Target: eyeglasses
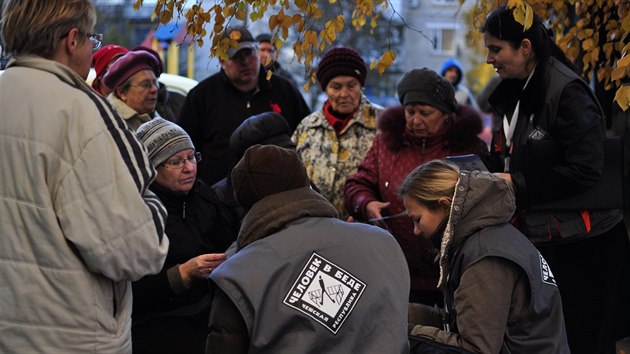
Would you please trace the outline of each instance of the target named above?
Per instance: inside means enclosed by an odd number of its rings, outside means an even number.
[[[96,52],[97,51],[101,48],[102,44],[103,35],[99,33],[87,33],[80,31],[78,31],[78,33],[84,35],[88,38],[92,45],[92,52]],[[60,39],[64,38],[68,36],[69,32],[60,37],[62,38]]]
[[[102,44],[103,34],[97,33],[85,33],[85,34],[92,44],[92,52],[96,52],[97,51],[101,48]]]
[[[133,87],[139,87],[143,89],[143,91],[145,91],[149,90],[153,87],[159,88],[159,84],[158,81],[154,80],[155,81],[144,81],[138,84],[132,84],[128,86]]]
[[[202,160],[202,157],[200,152],[195,152],[195,153],[191,155],[186,158],[175,159],[169,160],[163,163],[162,162],[162,166],[168,169],[182,169],[185,165],[186,161],[196,165],[196,163]]]

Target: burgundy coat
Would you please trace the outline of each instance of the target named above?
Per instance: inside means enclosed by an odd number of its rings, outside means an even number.
[[[349,177],[344,188],[346,209],[358,220],[366,221],[365,208],[370,201],[391,202],[389,210],[384,210],[383,215],[394,215],[405,210],[403,203],[397,193],[398,187],[407,175],[418,166],[429,161],[455,155],[474,154],[484,156],[489,152],[486,143],[478,137],[483,127],[482,119],[478,112],[465,105],[459,105],[456,113],[451,115],[450,123],[440,134],[422,141],[411,141],[405,137],[405,115],[403,106],[391,107],[382,112],[377,121],[379,132],[365,158],[359,167],[357,173]],[[413,235],[413,223],[410,218],[404,216],[387,220],[387,226],[401,246],[409,265],[411,278],[411,287],[412,291],[435,290],[440,272],[434,260],[438,250],[429,241]]]

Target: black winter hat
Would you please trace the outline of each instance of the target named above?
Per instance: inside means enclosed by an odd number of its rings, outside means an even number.
[[[413,69],[405,73],[400,79],[397,84],[398,97],[402,105],[412,103],[416,103],[430,105],[439,109],[444,112],[449,113],[455,112],[457,107],[454,89],[450,81],[431,70],[426,68],[420,69]]]
[[[291,139],[292,132],[288,123],[284,117],[277,113],[273,112],[266,112],[252,116],[245,120],[240,125],[232,134],[229,141],[230,148],[239,160],[242,157],[247,149],[252,146],[257,144],[264,145],[274,145],[286,148],[295,149],[295,145]]]
[[[291,190],[311,186],[305,167],[298,157],[295,151],[271,145],[255,145],[246,150],[244,155],[231,172],[231,178],[236,200],[245,210],[249,210],[253,205],[267,196]]]
[[[272,35],[269,33],[261,33],[255,37],[255,40],[260,43],[264,42],[271,43]]]
[[[335,77],[340,76],[351,76],[357,78],[362,86],[364,87],[368,71],[365,62],[359,53],[355,49],[344,47],[336,47],[328,50],[321,58],[316,72],[316,77],[323,91],[325,91],[328,82]]]

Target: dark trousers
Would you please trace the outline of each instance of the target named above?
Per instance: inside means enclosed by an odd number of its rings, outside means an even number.
[[[604,354],[615,353],[615,341],[630,335],[630,244],[624,223],[620,222],[613,229],[602,235],[573,243],[537,246],[543,256],[548,262],[555,277],[561,294],[567,334],[571,352],[575,354]]]
[[[181,353],[192,354],[201,354],[205,353],[205,344],[208,332],[207,326],[208,322],[208,316],[206,311],[204,316],[197,316],[190,318],[167,317],[144,323],[132,326],[132,345],[134,354],[177,354]]]

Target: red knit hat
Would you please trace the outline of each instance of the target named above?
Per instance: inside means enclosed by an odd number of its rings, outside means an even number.
[[[100,48],[97,52],[93,54],[93,59],[92,64],[94,68],[97,77],[99,77],[108,64],[113,60],[129,52],[127,48],[117,45],[107,45]]]
[[[152,70],[155,74],[156,78],[159,77],[162,72],[161,61],[153,54],[145,50],[138,50],[134,51],[131,51],[116,60],[105,75],[102,82],[112,91],[122,84],[133,75],[138,72],[144,70]]]
[[[367,76],[367,67],[364,60],[356,50],[345,47],[337,47],[328,50],[322,57],[319,63],[316,73],[316,77],[322,89],[325,90],[329,81],[335,77],[340,76],[351,76],[357,78],[362,86],[364,86]]]

